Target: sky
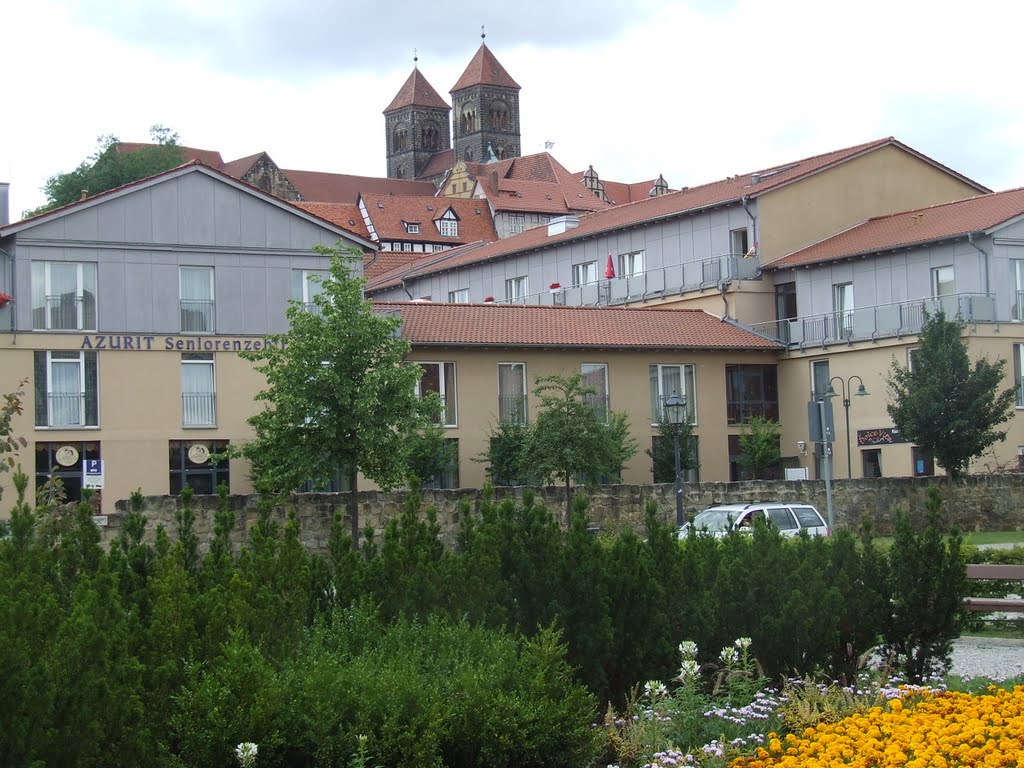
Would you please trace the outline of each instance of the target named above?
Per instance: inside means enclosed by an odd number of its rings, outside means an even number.
[[[73,169],[95,151],[98,137],[111,134],[124,141],[148,141],[150,125],[173,128],[186,146],[220,151],[226,161],[265,150],[281,168],[385,176],[384,110],[416,64],[444,98],[480,45],[483,25],[487,44],[520,87],[522,154],[538,152],[552,141],[552,154],[573,172],[593,166],[602,179],[632,182],[664,176],[672,188],[690,186],[890,136],[994,190],[1024,186],[1024,99],[1019,97],[1024,2],[899,0],[846,2],[787,0],[518,0],[514,3],[306,0],[9,0],[3,12],[5,85],[0,103],[0,181],[10,182],[10,219],[45,201],[40,189],[49,176]]]

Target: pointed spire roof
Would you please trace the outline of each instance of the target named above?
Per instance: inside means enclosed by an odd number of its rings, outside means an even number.
[[[479,49],[457,82],[451,90],[452,93],[477,85],[493,85],[520,90],[519,86],[501,65],[485,43],[482,43]]]
[[[446,109],[450,109],[450,105],[442,98],[414,65],[414,69],[392,101],[384,111],[386,113],[409,106],[417,106]]]

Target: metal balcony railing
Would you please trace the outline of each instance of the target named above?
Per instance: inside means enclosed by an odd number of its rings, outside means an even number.
[[[189,300],[181,299],[180,303],[181,333],[212,333],[214,329],[214,300]]]
[[[182,398],[182,421],[184,427],[209,427],[216,426],[216,401],[214,393],[183,393]]]
[[[533,293],[512,300],[504,299],[495,302],[531,305],[566,306],[587,306],[617,304],[664,296],[676,295],[719,285],[723,280],[756,279],[760,273],[760,260],[736,254],[728,254],[705,260],[651,269],[633,275],[600,280],[586,284]]]
[[[782,342],[792,347],[821,346],[920,333],[927,315],[943,311],[948,318],[960,317],[966,322],[994,322],[996,318],[995,297],[990,294],[963,293],[940,297],[917,299],[901,302],[885,304],[750,325],[754,331]]]
[[[71,294],[48,295],[44,298],[45,306],[34,308],[34,327],[43,329],[64,330],[90,330],[96,328],[96,307],[95,298],[90,292],[82,296]]]
[[[76,393],[51,393],[47,395],[48,407],[48,413],[47,426],[52,427],[76,427],[85,426],[85,392]]]

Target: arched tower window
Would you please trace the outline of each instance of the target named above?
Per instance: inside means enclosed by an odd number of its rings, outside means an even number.
[[[398,152],[406,150],[408,147],[408,131],[405,125],[400,125],[394,130],[393,141],[393,151]]]
[[[435,151],[440,149],[440,130],[434,123],[429,123],[421,129],[421,145],[425,150]]]
[[[502,100],[492,100],[489,105],[489,118],[490,126],[493,130],[504,131],[509,130],[510,123],[508,106]]]
[[[403,164],[403,166],[399,166],[396,170],[396,178],[402,179],[407,177],[406,167]]]
[[[495,151],[495,154],[498,160],[505,160],[507,155],[504,146],[499,145]]]
[[[463,108],[461,120],[462,134],[471,133],[477,131],[477,116],[476,111],[470,106]]]
[[[464,159],[468,161],[473,161],[474,157],[473,148],[471,147],[466,147],[464,153]]]

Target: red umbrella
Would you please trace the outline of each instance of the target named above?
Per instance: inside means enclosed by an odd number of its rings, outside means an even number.
[[[605,278],[611,279],[615,277],[615,273],[612,256],[609,252],[607,263],[605,271]]]

